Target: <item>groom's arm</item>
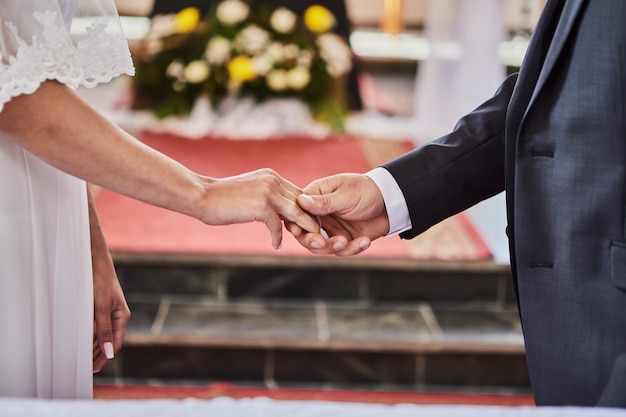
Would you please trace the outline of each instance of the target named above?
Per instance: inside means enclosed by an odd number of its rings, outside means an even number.
[[[461,119],[451,133],[418,148],[384,164],[381,168],[387,170],[397,183],[396,194],[399,189],[406,204],[407,212],[390,211],[390,224],[399,223],[391,219],[392,215],[406,216],[408,212],[411,228],[400,235],[404,238],[412,238],[444,219],[464,210],[479,202],[504,190],[504,167],[505,153],[504,142],[506,114],[517,76],[513,75],[506,79],[492,98]],[[380,184],[379,187],[390,189],[391,187]]]

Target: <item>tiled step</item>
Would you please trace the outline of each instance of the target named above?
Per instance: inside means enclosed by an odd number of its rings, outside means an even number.
[[[127,343],[138,345],[160,345],[185,344],[203,347],[257,347],[277,349],[314,349],[399,352],[467,351],[519,353],[524,350],[517,310],[480,305],[433,305],[425,303],[397,303],[369,304],[349,302],[305,301],[256,301],[220,302],[205,297],[183,296],[153,296],[129,295],[128,300],[133,312],[133,318],[128,330]]]
[[[132,296],[129,300],[133,314],[124,351],[101,377],[139,379],[220,381],[264,383],[268,385],[378,386],[402,388],[451,387],[479,390],[528,390],[528,384],[522,340],[515,310],[495,309],[479,305],[456,305],[400,304],[356,305],[348,303],[239,302],[222,303],[199,297],[166,296],[157,302],[153,296]]]
[[[227,382],[239,385],[263,385],[269,387],[306,387],[322,389],[358,389],[440,391],[530,393],[525,357],[521,354],[504,353],[454,352],[423,352],[419,353],[372,351],[220,347],[204,347],[185,345],[151,345],[139,346],[130,344],[126,347],[103,372],[95,376],[95,384],[115,384],[174,385],[179,384],[202,385],[214,382]]]
[[[400,259],[346,258],[317,258],[218,256],[117,255],[116,267],[126,293],[134,294],[204,295],[222,301],[245,299],[340,300],[357,300],[365,302],[407,301],[414,302],[481,302],[501,307],[514,306],[515,300],[509,267],[488,262],[418,262]]]
[[[441,386],[481,390],[528,390],[528,385],[522,336],[507,268],[487,263],[406,263],[390,260],[347,260],[340,258],[324,263],[312,259],[235,257],[117,257],[116,265],[133,313],[124,350],[99,378],[176,380],[250,382],[271,385],[374,386],[414,388]]]

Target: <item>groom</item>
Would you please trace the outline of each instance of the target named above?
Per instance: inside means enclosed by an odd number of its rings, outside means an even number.
[[[409,240],[445,218],[505,190],[512,271],[523,329],[531,384],[537,405],[565,405],[626,407],[626,24],[626,0],[548,0],[537,26],[519,73],[506,78],[495,96],[461,119],[450,134],[404,155],[364,175],[342,174],[314,181],[299,198],[299,204],[310,213],[321,216],[324,228],[331,237],[327,240],[320,234],[300,234],[297,239],[313,253],[351,255],[366,249],[372,239],[395,233]]]

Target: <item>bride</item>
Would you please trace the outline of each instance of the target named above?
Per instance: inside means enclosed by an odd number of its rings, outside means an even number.
[[[203,177],[143,144],[109,122],[78,98],[70,89],[79,85],[91,87],[120,75],[133,73],[133,65],[113,0],[92,0],[77,8],[79,0],[3,0],[0,4],[0,217],[0,325],[3,331],[0,347],[0,396],[59,398],[92,398],[92,372],[98,371],[121,347],[130,314],[114,270],[86,183],[90,182],[148,203],[192,216],[208,224],[223,224],[256,221],[264,222],[270,231],[273,247],[280,248],[283,218],[295,222],[306,230],[319,230],[318,223],[299,208],[295,202],[300,190],[268,168],[227,178]],[[79,17],[90,21],[85,33],[76,41],[68,34],[72,21]]]

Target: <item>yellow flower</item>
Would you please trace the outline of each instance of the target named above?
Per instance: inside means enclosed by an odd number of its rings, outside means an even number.
[[[184,33],[190,32],[194,30],[199,21],[200,17],[200,13],[198,9],[193,7],[188,7],[178,12],[175,16],[175,25],[177,32]]]
[[[308,29],[315,33],[323,33],[332,29],[335,24],[335,17],[328,9],[320,5],[312,5],[306,9],[304,16],[304,22]]]
[[[231,60],[228,66],[228,71],[231,78],[242,82],[253,80],[257,75],[253,62],[249,57],[244,56],[240,55]]]

